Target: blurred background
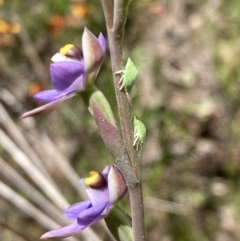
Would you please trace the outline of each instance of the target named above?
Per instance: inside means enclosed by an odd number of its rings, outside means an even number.
[[[133,106],[134,113],[147,125],[147,138],[142,150],[142,161],[145,209],[148,240],[155,241],[240,241],[240,145],[240,64],[240,0],[180,0],[142,0],[132,1],[126,28],[124,43],[124,58],[131,57],[139,69],[139,79],[132,92]],[[72,43],[81,47],[81,36],[85,25],[97,36],[101,31],[106,36],[105,24],[100,2],[95,0],[47,0],[43,1],[29,0],[22,1],[12,0],[0,0],[0,237],[1,241],[36,241],[45,231],[67,224],[60,211],[70,204],[82,200],[83,192],[78,186],[78,178],[86,176],[90,170],[100,170],[113,161],[101,139],[95,123],[80,98],[72,98],[52,113],[22,120],[18,117],[23,113],[41,104],[32,99],[33,94],[45,88],[50,88],[49,67],[51,57],[65,44]],[[109,55],[108,53],[96,81],[109,100],[117,117],[117,111],[112,82],[112,76]],[[111,240],[102,223],[90,227],[80,235],[68,240]],[[120,206],[130,213],[127,196]]]

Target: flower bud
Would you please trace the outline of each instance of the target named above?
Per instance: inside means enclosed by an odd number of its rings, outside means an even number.
[[[95,78],[98,73],[99,69],[104,58],[106,47],[105,39],[103,38],[96,38],[85,26],[84,32],[82,38],[82,47],[84,59],[84,72],[91,75],[89,77],[90,81]]]
[[[105,97],[101,91],[95,91],[92,95],[90,99],[90,108],[91,106],[93,116],[98,126],[100,133],[105,144],[115,159],[116,158],[122,157],[123,153],[123,145],[122,140],[120,134],[116,125],[116,122],[111,108],[108,102]]]

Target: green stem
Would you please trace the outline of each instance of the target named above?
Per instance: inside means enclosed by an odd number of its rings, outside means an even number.
[[[137,178],[138,182],[132,183],[132,185],[128,185],[128,188],[130,196],[131,209],[134,241],[145,241],[146,239],[144,223],[144,211],[142,190],[142,186],[140,165],[137,152],[133,145],[133,138],[134,140],[132,122],[131,107],[129,103],[128,98],[124,90],[122,92],[119,88],[119,84],[120,76],[114,73],[118,71],[124,69],[123,59],[122,54],[122,41],[124,33],[124,29],[126,21],[130,0],[115,0],[113,8],[114,8],[113,12],[114,14],[113,18],[109,19],[110,13],[106,11],[110,8],[105,7],[107,6],[111,0],[102,0],[102,3],[107,26],[108,37],[110,52],[112,67],[115,91],[116,95],[119,115],[122,134],[124,147],[126,149],[128,158],[121,160],[127,162],[129,157],[129,159],[134,173]],[[125,176],[123,172],[124,177],[126,181],[131,180],[128,176]],[[113,25],[109,24],[113,22]]]

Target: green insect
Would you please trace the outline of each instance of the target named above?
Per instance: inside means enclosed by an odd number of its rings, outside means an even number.
[[[138,151],[139,149],[139,147],[140,149],[146,137],[146,128],[142,121],[140,121],[140,119],[134,115],[133,119],[134,131],[134,139],[133,146],[135,146]]]
[[[137,80],[138,76],[138,71],[135,65],[129,57],[126,64],[126,65],[124,69],[125,70],[121,70],[114,73],[117,74],[122,74],[122,75],[119,81],[120,89],[121,91],[124,88],[132,87],[136,80]]]

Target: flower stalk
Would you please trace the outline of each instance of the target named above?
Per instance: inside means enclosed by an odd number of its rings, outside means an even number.
[[[110,6],[110,0],[102,0],[103,9],[106,21],[110,52],[112,67],[114,83],[115,90],[119,114],[121,128],[124,148],[126,149],[127,155],[130,161],[133,173],[129,172],[128,171],[128,175],[123,174],[129,189],[131,209],[133,230],[134,238],[135,241],[145,241],[146,239],[144,223],[144,216],[143,199],[142,190],[141,173],[137,150],[133,146],[133,141],[134,141],[131,112],[130,106],[127,95],[124,90],[120,90],[119,85],[120,76],[114,73],[124,68],[123,62],[122,49],[122,41],[124,34],[124,29],[127,17],[128,10],[129,8],[130,0],[115,0],[114,3],[113,10]],[[131,185],[128,184],[135,179],[131,177],[136,176],[138,182]],[[122,162],[128,161],[126,157]],[[122,171],[121,167],[119,166],[120,170]],[[112,16],[112,12],[114,13]]]
[[[114,83],[121,129],[121,135],[118,129],[115,119],[110,106],[103,94],[94,87],[95,79],[98,73],[106,51],[106,44],[104,36],[100,33],[98,37],[95,36],[85,27],[82,38],[82,49],[72,44],[68,44],[61,48],[59,52],[52,57],[52,63],[50,67],[50,74],[53,86],[53,89],[41,91],[34,95],[35,99],[46,104],[25,113],[20,117],[23,118],[49,112],[54,110],[64,101],[78,94],[82,96],[97,124],[104,143],[113,156],[117,167],[114,165],[110,168],[104,169],[102,174],[95,172],[90,172],[90,177],[85,179],[82,183],[88,193],[90,200],[72,205],[64,213],[66,217],[74,221],[71,225],[66,226],[62,228],[50,231],[43,235],[40,239],[61,238],[71,236],[100,220],[104,218],[109,214],[110,210],[124,195],[128,187],[130,198],[134,241],[145,241],[144,213],[142,188],[140,164],[138,154],[138,147],[142,144],[144,137],[145,129],[138,123],[138,128],[133,130],[131,109],[126,89],[127,84],[131,84],[136,79],[137,71],[134,75],[130,68],[130,78],[126,71],[125,80],[121,77],[124,67],[122,53],[122,43],[129,6],[131,0],[102,0],[102,3],[106,21]],[[123,80],[122,86],[118,85]]]

